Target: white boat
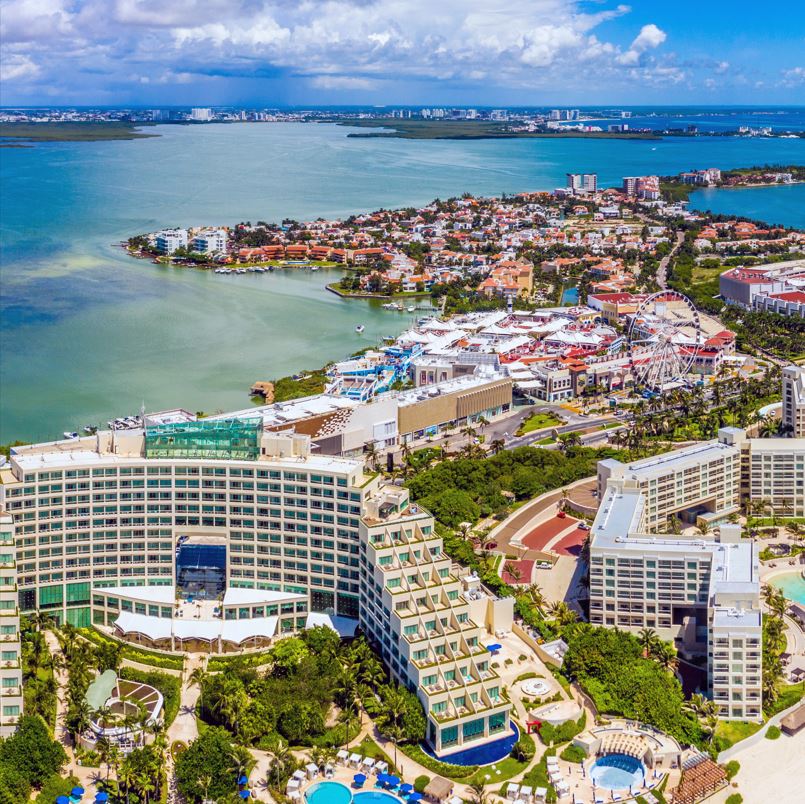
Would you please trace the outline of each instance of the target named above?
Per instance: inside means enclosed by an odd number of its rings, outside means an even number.
[[[384,303],[382,306],[383,309],[399,311],[403,309],[401,305],[395,302]]]
[[[416,308],[416,307],[412,305],[413,306],[409,306],[407,309],[408,312],[415,312]]]
[[[315,272],[319,270],[320,266],[319,266],[314,265],[310,267],[311,272]]]
[[[359,334],[363,333],[365,329],[365,325],[360,324],[355,327],[355,332]]]
[[[65,431],[63,434],[64,438],[69,440],[73,440],[78,439],[79,436],[77,432],[73,432]]]

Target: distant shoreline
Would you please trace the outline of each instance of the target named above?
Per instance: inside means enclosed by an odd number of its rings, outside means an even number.
[[[88,142],[143,139],[162,136],[155,133],[145,133],[138,130],[143,127],[151,127],[149,123],[130,123],[114,121],[105,121],[101,122],[78,122],[72,123],[64,122],[24,123],[10,122],[0,123],[0,147],[32,147],[23,143],[49,142]]]
[[[383,128],[391,131],[349,132],[346,137],[359,139],[380,138],[393,138],[423,140],[541,139],[567,139],[572,138],[593,139],[650,140],[662,140],[662,135],[649,132],[615,132],[603,131],[599,132],[567,131],[514,131],[499,123],[467,121],[429,121],[386,119],[379,118],[370,120],[339,120],[336,125],[348,127],[374,129]]]

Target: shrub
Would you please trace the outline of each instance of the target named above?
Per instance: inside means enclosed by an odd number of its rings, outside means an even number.
[[[778,726],[771,725],[773,726],[769,726],[765,734],[766,739],[774,740],[778,739],[781,735],[781,731]]]
[[[476,765],[470,766],[465,766],[455,765],[443,762],[432,757],[428,754],[417,744],[399,744],[398,749],[424,767],[438,775],[456,780],[461,779],[465,779],[475,774],[480,767]]]
[[[730,760],[725,766],[725,770],[727,775],[728,780],[732,780],[736,776],[740,769],[740,765],[738,761],[734,760]]]
[[[430,777],[425,775],[421,775],[416,777],[414,781],[414,787],[415,791],[419,793],[423,793],[430,781]]]
[[[44,782],[40,791],[35,800],[47,804],[51,804],[60,796],[69,796],[72,789],[79,784],[80,780],[73,775],[63,778],[58,773],[50,777]]]
[[[739,793],[735,793],[731,795],[726,799],[726,804],[742,804],[743,800],[742,796]]]
[[[522,762],[530,762],[536,754],[536,747],[533,740],[529,737],[526,739],[527,735],[523,735],[514,745],[512,751],[512,755],[518,760]]]
[[[560,758],[566,761],[581,764],[586,758],[586,754],[583,749],[570,743],[560,754]]]

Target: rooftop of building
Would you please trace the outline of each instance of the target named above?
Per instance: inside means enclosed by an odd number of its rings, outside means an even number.
[[[739,454],[736,447],[714,440],[691,445],[692,446],[624,464],[614,459],[605,460],[600,463],[611,469],[619,469],[625,478],[638,481],[654,478],[673,472],[700,465],[710,461]],[[785,439],[790,445],[791,439]]]
[[[399,406],[404,407],[419,403],[429,398],[434,398],[457,392],[468,391],[496,381],[503,381],[509,379],[504,374],[490,370],[480,365],[474,374],[459,377],[437,384],[401,392],[397,396]]]

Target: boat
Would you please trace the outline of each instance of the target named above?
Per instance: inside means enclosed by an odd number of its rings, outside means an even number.
[[[416,307],[412,305],[407,307],[407,311],[410,312],[415,312],[416,308]]]
[[[385,303],[381,305],[383,309],[399,311],[403,309],[401,305],[395,302],[388,302],[390,303]]]
[[[77,432],[73,432],[65,431],[63,434],[64,438],[69,440],[73,440],[78,439],[79,435]]]
[[[314,272],[318,271],[320,267],[321,266],[312,265],[310,268],[311,271]]]
[[[92,435],[97,432],[97,427],[93,425],[87,425],[83,427],[84,434]]]
[[[365,329],[365,325],[360,324],[355,327],[355,332],[359,334],[363,333]]]

